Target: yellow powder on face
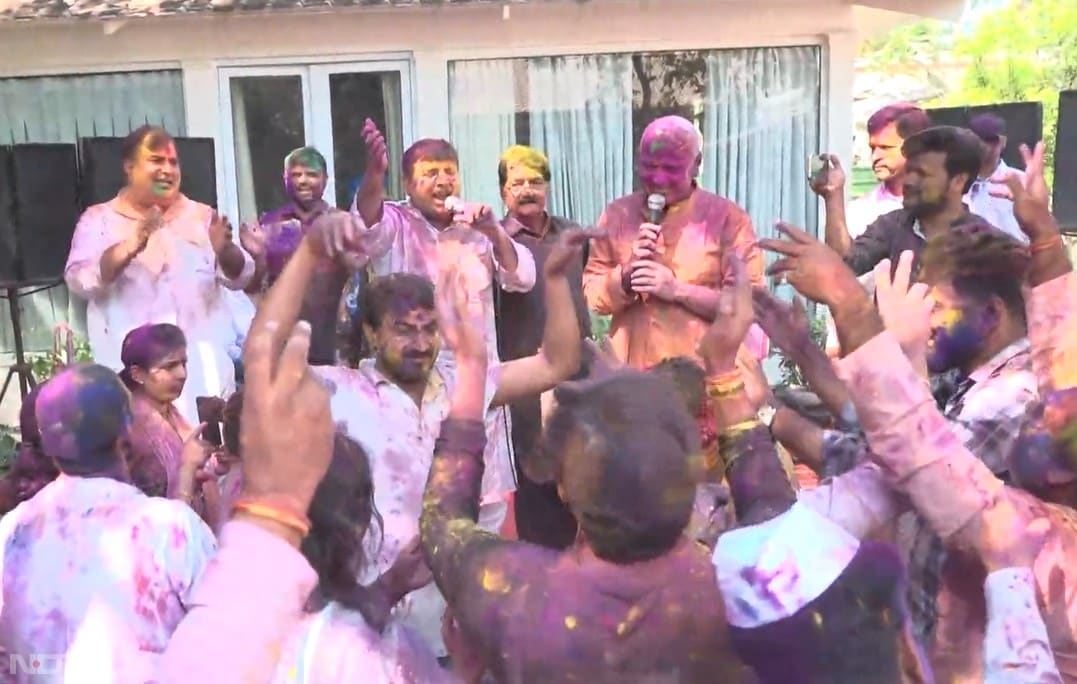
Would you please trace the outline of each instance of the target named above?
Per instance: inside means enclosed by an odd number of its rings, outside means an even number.
[[[431,161],[419,160],[414,164],[413,174],[416,179],[431,175],[435,172],[447,175],[451,177],[455,177],[459,176],[459,172],[457,164],[451,161]]]
[[[576,628],[577,624],[577,618],[574,616],[565,616],[564,623],[567,629],[572,630]]]

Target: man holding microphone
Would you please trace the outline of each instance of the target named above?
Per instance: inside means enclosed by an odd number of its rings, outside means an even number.
[[[602,315],[611,315],[610,339],[612,351],[622,362],[637,368],[646,368],[672,357],[697,358],[696,345],[717,315],[718,290],[727,279],[723,266],[723,255],[732,249],[745,265],[753,286],[764,284],[764,257],[755,246],[756,236],[747,213],[732,201],[697,187],[696,179],[702,159],[701,137],[693,125],[683,117],[669,116],[654,120],[643,132],[637,156],[638,171],[643,190],[610,202],[598,223],[609,235],[593,241],[583,280],[584,293],[590,307]],[[745,342],[750,352],[761,360],[766,355],[766,340],[756,327]]]

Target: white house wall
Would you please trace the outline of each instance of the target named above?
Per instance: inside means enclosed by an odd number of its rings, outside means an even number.
[[[255,15],[223,13],[103,22],[60,20],[10,23],[0,26],[0,77],[180,67],[183,71],[188,135],[218,138],[229,122],[221,120],[218,68],[227,66],[357,60],[405,56],[413,61],[412,121],[404,124],[416,137],[449,135],[448,62],[455,59],[809,44],[823,45],[822,140],[826,148],[848,159],[852,148],[852,85],[856,38],[852,8],[846,4],[742,2],[703,0],[593,0],[589,2],[540,2],[510,5],[507,19],[503,4],[409,9],[268,12]],[[221,198],[226,196],[223,177],[218,181]],[[218,163],[223,151],[218,143]]]

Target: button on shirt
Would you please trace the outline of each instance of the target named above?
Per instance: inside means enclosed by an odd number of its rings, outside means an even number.
[[[1018,175],[1024,181],[1025,172],[1008,166],[1001,158],[999,164],[989,178],[977,179],[963,199],[972,212],[984,218],[992,225],[1021,242],[1027,244],[1028,238],[1021,229],[1014,215],[1013,202],[1005,198],[995,197],[990,194],[992,189],[997,189],[1000,185],[990,182],[991,177],[1001,176],[1011,173]]]
[[[320,367],[315,370],[330,385],[332,418],[347,434],[364,448],[371,465],[376,506],[383,519],[382,538],[368,536],[368,557],[374,560],[359,578],[363,584],[369,584],[392,565],[402,548],[418,534],[423,495],[442,421],[448,416],[456,374],[454,366],[440,363],[432,371],[420,406],[406,393],[377,370],[373,359],[365,359],[355,370],[341,367]],[[515,489],[511,465],[499,456],[496,443],[487,441],[479,523],[485,529],[492,532],[499,530],[507,511],[506,496]],[[432,584],[407,596],[395,609],[394,617],[417,631],[437,655],[445,655],[440,635],[442,615],[446,606],[436,586]],[[497,385],[498,366],[490,366],[487,379],[487,403],[491,400]],[[487,420],[488,441],[491,427]]]
[[[172,634],[191,606],[191,594],[217,548],[213,534],[191,509],[179,501],[147,497],[132,485],[109,479],[61,476],[0,520],[2,595],[0,602],[0,653],[64,655],[62,668],[50,661],[48,674],[33,675],[24,681],[40,683],[74,681],[109,683],[128,682],[141,684],[152,678],[158,655],[164,651]]]
[[[123,339],[133,328],[152,323],[171,323],[181,328],[187,338],[188,374],[184,390],[175,405],[188,423],[197,424],[196,396],[226,396],[235,390],[235,368],[228,350],[236,344],[232,307],[224,293],[225,289],[240,290],[250,281],[255,269],[254,260],[244,250],[244,268],[234,280],[224,276],[210,242],[208,229],[213,208],[181,196],[162,216],[163,225],[152,234],[145,249],[133,259],[110,284],[101,281],[100,258],[109,248],[133,236],[144,215],[121,196],[86,209],[75,230],[64,276],[70,292],[88,301],[87,322],[89,341],[96,362],[118,371],[123,368],[120,357]]]

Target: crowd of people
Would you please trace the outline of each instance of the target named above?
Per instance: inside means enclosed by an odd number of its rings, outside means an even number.
[[[674,115],[656,119],[643,131],[636,158],[641,190],[611,202],[594,228],[548,212],[549,161],[540,150],[514,145],[496,163],[506,213],[462,200],[457,153],[448,140],[420,139],[402,155],[405,202],[387,200],[388,148],[375,124],[364,124],[367,168],[350,208],[324,202],[327,163],[317,150],[301,147],[283,160],[288,204],[234,230],[227,219],[182,195],[179,158],[168,132],[148,125],[131,133],[123,148],[127,184],[112,201],[87,209],[76,228],[65,275],[72,292],[86,299],[94,363],[68,366],[24,399],[19,454],[0,488],[0,681],[24,682],[703,683],[1077,683],[1077,578],[1065,568],[1077,553],[1077,279],[1049,205],[1042,146],[1022,149],[1023,171],[1004,165],[1005,121],[988,114],[961,128],[934,125],[915,104],[885,107],[867,122],[878,187],[849,204],[838,157],[821,154],[807,179],[826,207],[824,239],[782,222],[773,238],[759,239],[745,210],[696,184],[703,142],[693,123]],[[773,345],[799,367],[809,387],[774,392],[761,368]],[[802,297],[828,308],[832,332],[825,349],[814,342]],[[590,312],[611,317],[608,341],[591,342]],[[801,296],[783,301],[768,286],[785,281]]]

